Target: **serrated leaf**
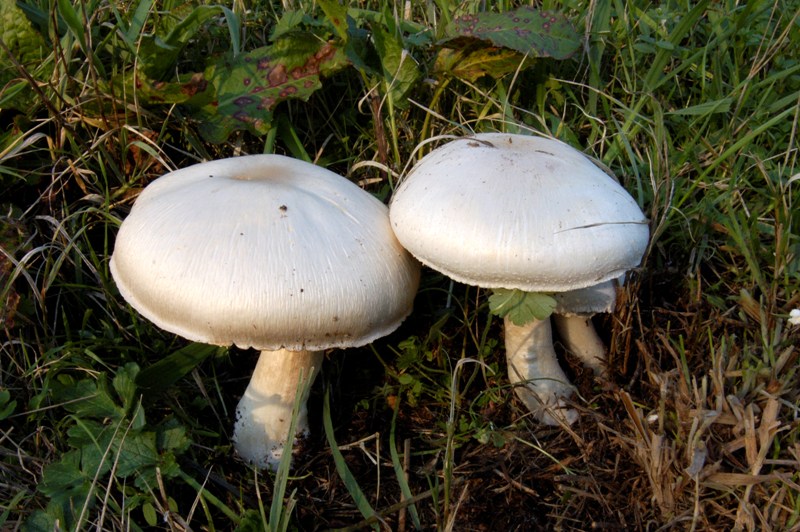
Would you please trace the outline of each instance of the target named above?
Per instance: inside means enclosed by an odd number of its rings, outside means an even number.
[[[67,430],[68,440],[71,446],[81,451],[81,469],[90,476],[103,475],[111,469],[114,457],[113,444],[115,426],[105,425],[95,421],[78,418],[73,426]]]
[[[521,290],[501,289],[495,289],[493,294],[489,298],[489,305],[492,313],[503,318],[507,317],[516,325],[521,326],[536,319],[541,320],[547,319],[552,313],[557,305],[555,299],[548,295],[534,292],[526,292]]]
[[[185,450],[189,447],[190,441],[186,434],[186,428],[173,420],[168,422],[157,431],[157,444],[160,452],[169,451],[174,451],[181,452]]]
[[[77,500],[85,499],[91,488],[91,478],[81,469],[81,451],[75,450],[64,453],[59,461],[47,465],[42,474],[42,480],[37,486],[38,490],[50,498],[57,504],[61,504],[73,497]]]
[[[60,375],[53,385],[53,401],[64,403],[64,408],[79,417],[109,418],[117,420],[123,418],[124,412],[115,402],[111,396],[105,374],[100,374],[96,380],[84,379],[77,382],[64,375]]]
[[[156,436],[155,432],[148,431],[146,432],[131,432],[126,434],[117,440],[118,452],[117,474],[122,477],[126,477],[137,473],[141,475],[149,468],[151,468],[158,464],[159,460],[159,455],[156,444]]]
[[[446,31],[448,38],[468,37],[488,41],[495,45],[511,49],[532,57],[551,57],[557,59],[566,59],[573,55],[580,47],[581,39],[567,18],[559,13],[541,10],[527,6],[501,13],[485,12],[455,18]]]
[[[130,412],[136,402],[137,389],[136,382],[136,377],[139,372],[139,366],[134,363],[128,363],[117,371],[113,380],[112,385],[122,403],[122,406],[125,412]]]

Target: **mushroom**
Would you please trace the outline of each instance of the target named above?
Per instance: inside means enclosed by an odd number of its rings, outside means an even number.
[[[139,313],[163,329],[197,342],[261,350],[253,376],[238,406],[233,441],[240,456],[260,467],[276,468],[289,435],[292,410],[301,375],[306,382],[318,374],[325,349],[362,346],[395,330],[410,312],[419,281],[419,264],[401,247],[390,228],[387,206],[345,178],[315,165],[278,155],[251,155],[207,162],[168,173],[147,186],[120,227],[109,266],[121,294]],[[306,394],[300,398],[296,435],[308,433]]]
[[[419,161],[399,185],[390,204],[390,219],[397,238],[422,263],[460,282],[492,289],[514,289],[530,293],[562,293],[555,311],[576,316],[558,320],[571,348],[598,373],[602,372],[605,349],[585,316],[614,307],[612,303],[595,304],[615,295],[612,282],[640,263],[650,237],[646,218],[635,201],[617,182],[578,151],[561,142],[550,139],[502,133],[486,133],[452,141],[436,149]],[[549,319],[534,319],[521,326],[507,316],[504,320],[506,352],[509,378],[518,396],[537,419],[546,424],[573,423],[578,413],[566,405],[574,388],[557,361]],[[587,308],[579,303],[582,298],[592,303]]]

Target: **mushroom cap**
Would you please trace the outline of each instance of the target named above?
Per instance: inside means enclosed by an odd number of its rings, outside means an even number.
[[[419,264],[401,247],[390,228],[387,206],[343,177],[312,164],[278,155],[251,155],[202,163],[166,174],[147,186],[120,227],[109,267],[123,297],[146,318],[166,330],[197,342],[264,349],[314,350],[364,345],[394,330],[410,312],[419,281]]]
[[[460,282],[490,288],[503,288],[542,292],[560,292],[587,287],[618,277],[640,263],[649,239],[647,220],[633,198],[613,179],[580,152],[559,141],[529,136],[499,133],[486,133],[452,141],[434,150],[419,161],[396,189],[390,207],[390,219],[397,238],[420,261]]]

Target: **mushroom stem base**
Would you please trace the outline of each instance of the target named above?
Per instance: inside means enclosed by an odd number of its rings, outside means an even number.
[[[237,414],[233,438],[234,446],[241,457],[261,468],[276,470],[289,435],[293,407],[297,393],[302,393],[297,414],[295,436],[308,435],[307,400],[311,382],[316,378],[323,360],[323,353],[319,351],[292,351],[281,349],[273,351],[262,351],[249,384],[237,407]]]
[[[536,320],[522,326],[515,325],[510,319],[504,318],[505,341],[509,380],[512,385],[516,385],[515,390],[518,397],[540,422],[549,425],[557,425],[565,422],[570,425],[578,418],[576,410],[566,407],[566,400],[574,392],[574,388],[560,366],[553,346],[550,319]]]
[[[578,358],[587,367],[593,370],[594,374],[599,377],[606,377],[606,365],[607,361],[606,348],[596,331],[590,317],[577,315],[553,315],[554,323],[559,336],[568,351]]]

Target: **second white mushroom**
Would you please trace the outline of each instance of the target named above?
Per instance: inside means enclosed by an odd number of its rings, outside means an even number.
[[[400,242],[424,264],[463,283],[489,288],[558,294],[556,312],[565,315],[559,321],[567,346],[597,373],[603,372],[605,351],[587,317],[594,313],[613,309],[614,281],[639,264],[649,240],[648,222],[634,199],[615,181],[580,152],[557,140],[501,133],[487,133],[454,140],[434,150],[416,164],[395,191],[390,207],[391,224]],[[505,319],[505,337],[509,379],[526,407],[541,421],[548,424],[574,421],[578,414],[566,404],[574,389],[558,362],[553,348],[550,320],[533,320],[522,326]]]

